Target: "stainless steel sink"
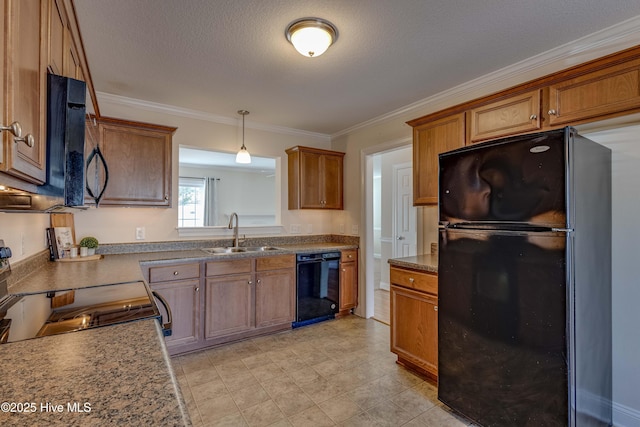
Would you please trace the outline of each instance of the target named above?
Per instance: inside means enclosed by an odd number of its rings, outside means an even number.
[[[243,253],[260,252],[271,251],[280,249],[276,247],[266,246],[261,246],[259,247],[223,247],[203,248],[202,250],[210,254],[220,255],[223,254]]]

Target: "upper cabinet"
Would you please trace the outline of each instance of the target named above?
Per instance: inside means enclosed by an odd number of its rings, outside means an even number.
[[[541,90],[537,89],[520,95],[513,96],[472,109],[469,113],[469,134],[470,142],[476,142],[512,134],[540,130],[542,121],[541,112]]]
[[[640,59],[638,59],[575,77],[549,86],[549,126],[570,124],[591,119],[596,119],[628,110],[640,108]]]
[[[438,154],[464,146],[465,138],[465,114],[461,113],[415,126],[413,130],[413,148],[414,192],[413,201],[414,205],[438,204],[438,175],[439,169]]]
[[[288,209],[343,209],[343,163],[344,153],[301,146],[296,146],[286,150],[288,157]]]
[[[46,71],[45,62],[46,55],[47,3],[39,0],[5,0],[3,4],[3,70],[2,93],[3,105],[2,124],[7,126],[14,122],[19,122],[21,129],[21,138],[8,131],[2,132],[2,154],[0,158],[0,169],[5,172],[26,182],[36,184],[44,184],[46,171]]]
[[[98,112],[96,100],[83,51],[73,5],[71,0],[5,0],[0,8],[0,56],[3,61],[0,77],[0,89],[3,101],[0,107],[0,123],[7,127],[16,121],[21,129],[21,138],[8,131],[3,131],[0,138],[2,145],[0,149],[0,184],[33,192],[46,180],[46,160],[47,72],[78,79],[86,82],[94,113]]]
[[[121,206],[171,207],[171,182],[172,136],[177,128],[101,117],[97,121],[97,143],[107,165],[108,181],[100,205]],[[97,171],[93,164],[87,165],[87,181],[93,184],[95,173],[102,173],[99,166]],[[87,136],[86,150],[88,155],[95,147]],[[98,179],[97,192],[101,187],[103,179]]]

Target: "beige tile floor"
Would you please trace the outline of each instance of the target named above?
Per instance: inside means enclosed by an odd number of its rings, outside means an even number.
[[[389,351],[389,326],[374,320],[351,316],[342,319],[328,321],[285,332],[173,358],[173,364],[194,426],[302,426],[306,427],[335,426],[468,426],[470,422],[457,416],[437,401],[435,386],[397,365],[395,355]]]

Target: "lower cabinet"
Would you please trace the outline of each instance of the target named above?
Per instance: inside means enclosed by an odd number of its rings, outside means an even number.
[[[357,251],[356,249],[353,250],[345,250],[341,252],[340,271],[340,285],[339,308],[339,314],[342,315],[347,314],[358,305],[358,271],[357,266],[358,262]]]
[[[398,363],[437,381],[438,365],[438,350],[437,275],[424,273],[413,270],[391,267],[391,282],[390,290],[391,306],[391,351],[398,356]]]
[[[215,345],[265,333],[289,329],[295,315],[295,254],[269,257],[247,258],[206,262],[205,269],[206,280],[205,285],[205,318],[204,333],[205,345]]]
[[[264,257],[231,259],[191,263],[161,264],[147,263],[143,268],[144,276],[153,291],[158,292],[168,302],[173,316],[172,335],[165,338],[169,353],[173,355],[273,332],[290,329],[295,315],[295,254]]]
[[[187,263],[171,265],[152,266],[145,270],[145,276],[152,290],[160,294],[168,303],[172,313],[172,335],[165,338],[168,350],[172,354],[195,349],[199,347],[202,340],[201,324],[202,298],[200,272],[200,263]],[[163,313],[163,321],[167,320],[166,313]]]

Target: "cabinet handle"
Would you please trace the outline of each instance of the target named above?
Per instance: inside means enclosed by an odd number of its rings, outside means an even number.
[[[179,275],[179,272],[178,271],[174,271],[173,274],[175,276]]]
[[[169,200],[169,196],[167,195],[165,195],[164,198],[164,200]]]
[[[549,115],[557,115],[557,114],[556,110],[552,109],[551,108],[548,112]]]
[[[353,255],[349,254],[348,257],[348,258],[352,259],[350,258],[353,258]]]
[[[410,283],[414,283],[414,278],[410,277],[409,280]]]
[[[253,283],[250,279],[247,283],[250,285],[254,284]]]
[[[346,269],[343,268],[342,271],[345,272],[346,272]]]
[[[260,283],[261,285],[261,279],[257,279],[256,283],[259,285]]]
[[[196,292],[199,292],[199,287],[197,287],[193,290]]]
[[[535,120],[537,119],[537,115],[533,114],[530,116],[530,120]]]
[[[434,311],[438,311],[438,306],[434,306]]]
[[[27,146],[31,148],[35,145],[35,140],[32,134],[28,134],[24,137],[14,137],[14,141],[15,143],[24,142]]]
[[[8,131],[14,135],[14,137],[21,137],[22,133],[21,125],[16,121],[7,126],[1,125],[0,126],[0,132],[5,130]]]

